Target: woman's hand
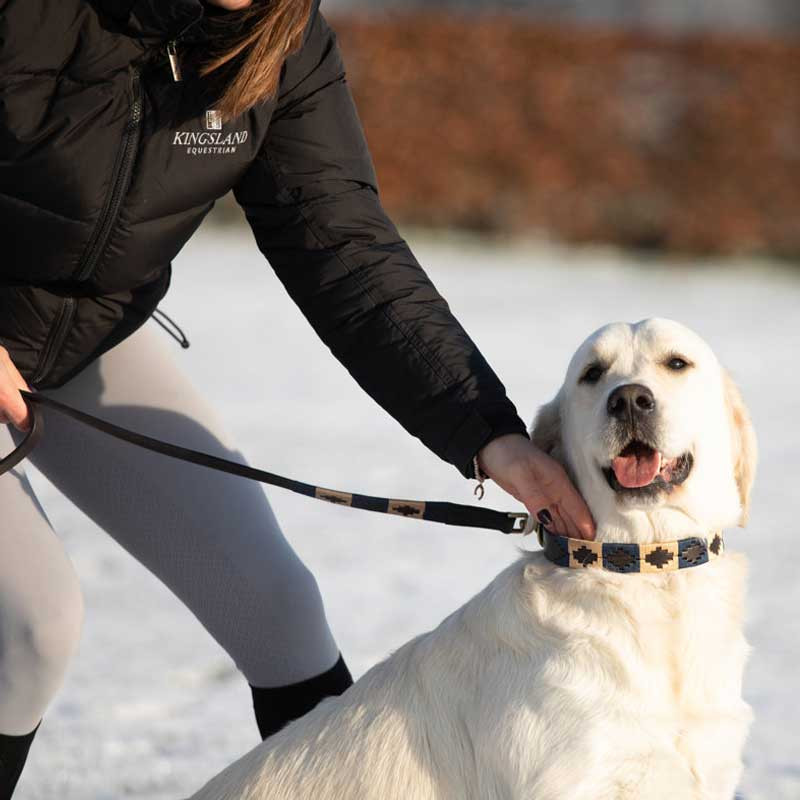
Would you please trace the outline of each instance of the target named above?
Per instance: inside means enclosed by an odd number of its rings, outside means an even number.
[[[553,532],[579,539],[595,539],[595,526],[588,507],[560,464],[520,434],[507,434],[491,441],[478,452],[478,463],[482,471],[501,487],[524,505],[533,519],[537,519]]]
[[[20,389],[30,391],[26,382],[13,363],[6,349],[0,345],[0,424],[10,423],[20,430],[25,431],[29,430],[31,423],[28,407],[20,393]]]

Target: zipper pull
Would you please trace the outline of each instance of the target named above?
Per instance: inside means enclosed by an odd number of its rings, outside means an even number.
[[[174,81],[177,82],[182,82],[182,76],[179,59],[177,53],[176,41],[172,40],[167,45],[166,49],[170,64]]]

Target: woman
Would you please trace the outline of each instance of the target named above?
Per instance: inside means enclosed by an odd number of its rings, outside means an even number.
[[[167,290],[173,258],[217,199],[232,187],[264,254],[315,330],[366,391],[415,436],[468,478],[481,478],[480,470],[562,533],[591,539],[594,527],[586,506],[559,466],[533,447],[505,390],[414,258],[380,206],[373,167],[347,85],[335,37],[313,0],[279,0],[251,5],[250,0],[60,0],[20,0],[4,5],[1,40],[0,209],[3,259],[0,303],[0,409],[7,452],[30,424],[19,390],[29,387],[143,432],[228,457],[237,455],[219,419],[173,363],[156,331],[141,328]],[[315,581],[283,537],[260,486],[126,446],[45,411],[47,434],[30,458],[43,474],[177,594],[232,657],[252,688],[256,719],[263,738],[350,684],[351,678],[330,632]],[[10,798],[41,717],[60,684],[78,638],[83,607],[76,577],[21,468],[0,476],[0,796]]]

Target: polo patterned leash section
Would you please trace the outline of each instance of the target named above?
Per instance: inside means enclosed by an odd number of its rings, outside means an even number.
[[[393,499],[332,490],[288,478],[202,452],[182,447],[123,428],[38,393],[33,393],[22,390],[21,394],[30,410],[32,422],[31,427],[18,447],[0,461],[0,474],[11,469],[30,453],[40,440],[43,433],[44,423],[41,407],[46,407],[110,436],[139,447],[184,461],[282,488],[302,495],[342,506],[450,525],[495,530],[508,534],[522,534],[529,518],[527,513],[507,512],[448,502]]]

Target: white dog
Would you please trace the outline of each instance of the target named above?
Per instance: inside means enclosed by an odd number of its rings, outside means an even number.
[[[248,753],[208,783],[193,800],[676,800],[731,800],[741,772],[741,752],[751,714],[740,693],[747,647],[742,632],[745,559],[723,551],[718,536],[724,527],[745,521],[755,465],[755,439],[740,395],[706,343],[678,323],[653,318],[633,325],[618,323],[599,329],[576,351],[556,399],[541,409],[531,433],[535,442],[563,463],[590,506],[597,524],[597,542],[584,543],[553,537],[546,539],[550,557],[577,568],[560,567],[541,552],[525,555],[432,631],[411,641],[371,670],[341,697],[329,699]],[[695,536],[700,542],[671,544]]]

